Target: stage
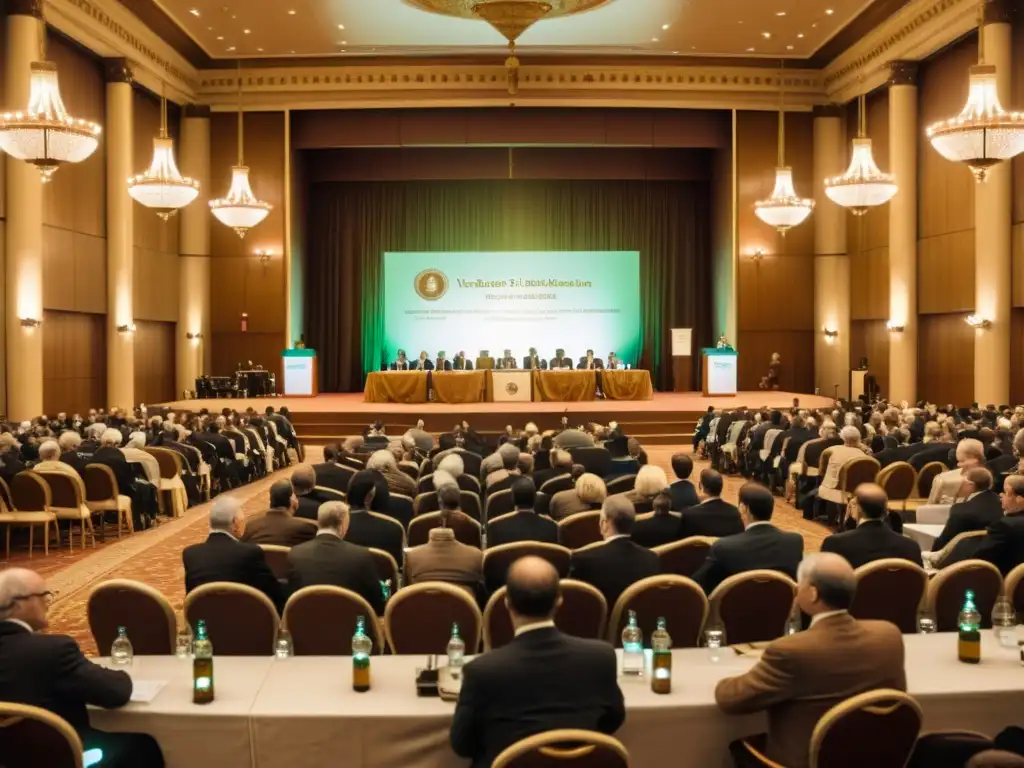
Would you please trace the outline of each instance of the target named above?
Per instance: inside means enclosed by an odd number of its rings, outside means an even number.
[[[452,404],[428,403],[407,405],[364,402],[363,393],[323,394],[312,398],[294,397],[183,400],[163,404],[171,409],[196,411],[203,408],[217,413],[224,407],[242,411],[250,406],[261,412],[269,405],[288,408],[300,439],[310,443],[323,443],[362,433],[367,424],[378,419],[386,423],[388,434],[399,435],[422,418],[429,432],[449,431],[455,423],[464,419],[482,433],[499,433],[508,425],[520,430],[527,421],[534,421],[542,430],[557,427],[565,414],[572,424],[617,420],[628,434],[650,444],[675,444],[689,441],[696,423],[708,408],[791,408],[795,397],[802,408],[830,408],[833,401],[826,397],[778,391],[744,391],[733,397],[705,397],[699,393],[655,393],[652,400],[636,401],[544,402]]]

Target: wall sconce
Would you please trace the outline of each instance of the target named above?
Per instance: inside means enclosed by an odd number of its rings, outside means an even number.
[[[764,255],[764,249],[758,248],[750,255],[750,259],[755,263],[759,263],[763,259]]]
[[[824,333],[825,339],[827,344],[834,344],[837,339],[839,334],[838,330],[826,328],[824,328]]]
[[[26,318],[22,317],[24,318],[20,318],[20,323],[22,327],[31,328],[39,328],[42,324],[42,320],[34,318]]]
[[[129,324],[123,324],[116,326],[116,330],[118,333],[125,334],[134,333],[136,330],[136,326],[133,322]]]
[[[259,249],[255,251],[255,255],[259,258],[261,264],[265,266],[269,263],[273,255],[272,252],[263,249]]]
[[[966,316],[965,320],[972,328],[979,329],[987,329],[991,327],[991,321],[976,314]]]
[[[186,333],[186,339],[193,341],[198,341],[202,339],[202,334],[198,332],[195,333],[190,332]]]
[[[903,325],[897,325],[894,321],[890,320],[886,324],[886,329],[892,333],[902,333],[906,327]]]

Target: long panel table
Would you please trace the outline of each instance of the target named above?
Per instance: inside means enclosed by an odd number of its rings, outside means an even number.
[[[464,768],[467,762],[451,753],[447,734],[455,704],[415,696],[414,671],[425,660],[416,656],[373,657],[373,689],[361,695],[351,691],[351,659],[347,657],[300,657],[289,659],[220,657],[215,660],[216,702],[203,706],[191,704],[191,663],[171,657],[137,657],[132,674],[138,679],[163,679],[171,682],[150,704],[133,704],[116,711],[92,710],[93,726],[114,731],[143,731],[155,735],[165,752],[168,768],[300,768],[329,765],[341,768],[381,768],[406,765],[421,768]],[[648,766],[668,761],[677,768],[711,768],[729,765],[727,746],[730,741],[766,728],[764,715],[737,717],[722,715],[714,704],[714,687],[720,679],[746,671],[755,663],[751,658],[729,656],[716,664],[710,662],[704,649],[673,650],[673,692],[666,696],[653,695],[647,681],[620,681],[626,700],[628,718],[616,736],[628,747],[633,765]],[[1002,649],[989,631],[983,631],[981,665],[967,665],[957,662],[955,633],[905,636],[908,690],[919,702],[925,714],[924,729],[967,728],[993,735],[1007,725],[1017,724],[1024,705],[1024,674],[1017,649]]]

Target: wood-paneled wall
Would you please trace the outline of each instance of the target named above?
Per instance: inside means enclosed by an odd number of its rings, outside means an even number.
[[[880,390],[884,395],[888,395],[889,375],[889,333],[886,327],[886,320],[851,320],[850,370],[858,369],[862,358],[868,358],[868,370],[874,376]]]
[[[753,391],[766,373],[771,354],[778,351],[782,357],[781,390],[813,392],[814,382],[814,232],[811,220],[781,236],[755,216],[753,206],[756,201],[770,196],[774,183],[774,171],[777,161],[777,113],[751,112],[737,112],[738,249],[738,337],[735,341],[739,355],[739,389]],[[808,197],[813,191],[813,125],[810,113],[788,113],[786,124],[786,163],[793,168],[797,193]],[[764,252],[760,260],[750,258],[759,249]]]
[[[918,397],[935,403],[960,405],[969,404],[974,400],[974,335],[976,331],[966,324],[963,313],[919,315],[918,332]]]
[[[135,337],[135,367],[134,384],[135,400],[140,403],[155,403],[178,399],[175,392],[176,370],[175,332],[176,322],[138,321]]]
[[[286,308],[284,265],[283,261],[285,182],[284,114],[280,112],[254,112],[245,116],[245,162],[251,168],[250,178],[254,194],[274,206],[267,218],[241,240],[234,231],[215,221],[211,224],[211,282],[212,374],[225,375],[233,372],[238,361],[251,360],[273,371],[280,371],[280,352],[285,348]],[[220,196],[230,183],[231,166],[237,163],[236,114],[215,112],[211,119],[211,181],[214,195]],[[254,254],[259,249],[274,254],[268,264],[262,264]],[[241,332],[241,315],[248,313],[248,331]]]
[[[1011,370],[1010,395],[1012,404],[1024,403],[1024,366],[1022,362],[1024,358],[1024,308],[1014,307],[1011,313]]]
[[[44,408],[47,413],[68,412],[84,412],[92,407],[107,406],[106,399],[106,348],[105,315],[46,310],[44,314],[43,339],[43,396]],[[135,404],[122,404],[128,407]]]

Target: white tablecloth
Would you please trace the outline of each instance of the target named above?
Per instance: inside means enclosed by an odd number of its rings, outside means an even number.
[[[948,519],[952,505],[948,504],[921,505],[916,512],[916,524],[944,526]]]
[[[168,678],[171,682],[151,704],[134,704],[113,712],[93,711],[93,724],[101,729],[151,732],[162,744],[169,768],[217,766],[268,768],[415,766],[419,768],[463,768],[467,762],[451,753],[447,734],[455,704],[415,696],[413,670],[424,662],[420,657],[375,657],[372,663],[373,689],[361,695],[352,691],[350,658],[301,657],[282,661],[258,658],[218,658],[215,663],[216,702],[205,706],[191,705],[191,665],[173,658],[140,658],[132,675],[140,679]],[[621,681],[628,710],[625,724],[616,735],[625,743],[634,765],[649,766],[667,762],[681,768],[705,768],[728,765],[727,746],[730,740],[765,729],[764,716],[730,717],[720,713],[714,703],[714,688],[719,679],[748,670],[755,661],[734,656],[718,664],[710,663],[704,649],[674,650],[673,692],[666,696],[653,695],[646,681]],[[1001,649],[988,631],[983,633],[983,662],[977,666],[958,663],[954,633],[906,637],[908,689],[925,711],[925,730],[958,727],[994,734],[1007,725],[1017,724],[1024,706],[1024,675],[1016,649]]]
[[[903,527],[904,535],[918,543],[923,551],[931,551],[934,541],[942,532],[944,525],[938,524],[905,523]]]

